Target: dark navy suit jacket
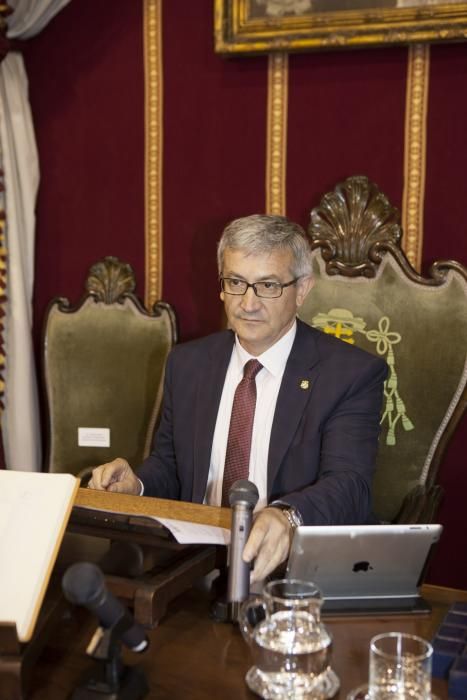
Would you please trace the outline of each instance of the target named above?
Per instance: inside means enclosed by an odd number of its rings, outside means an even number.
[[[371,486],[378,440],[383,384],[387,371],[386,362],[298,321],[297,332],[286,366],[277,400],[268,454],[268,502],[280,498],[299,509],[306,524],[353,524],[367,522],[371,508]],[[137,471],[146,495],[201,503],[204,499],[208,476],[211,450],[218,409],[234,342],[233,331],[224,331],[210,336],[174,347],[167,361],[161,421],[154,440],[152,452]]]

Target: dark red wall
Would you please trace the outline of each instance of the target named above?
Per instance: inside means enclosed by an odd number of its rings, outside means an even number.
[[[46,304],[56,294],[78,301],[88,266],[105,254],[115,254],[133,265],[139,281],[138,293],[144,296],[144,104],[142,22],[142,1],[96,0],[73,0],[39,36],[27,42],[24,48],[42,172],[37,214],[37,245],[34,307],[37,338]],[[219,328],[222,309],[218,298],[214,246],[226,221],[234,217],[265,210],[265,184],[267,57],[223,59],[213,53],[213,0],[171,0],[163,3],[164,133],[163,166],[163,297],[177,309],[182,340],[198,336]],[[374,179],[397,207],[402,206],[405,89],[407,65],[406,47],[330,53],[322,52],[290,56],[287,174],[287,213],[306,227],[310,210],[339,179],[359,173]],[[431,47],[425,219],[423,268],[437,258],[456,258],[467,264],[467,241],[464,218],[464,174],[467,157],[465,126],[467,122],[467,43]],[[440,476],[447,493],[439,516],[446,530],[430,574],[432,581],[467,588],[467,562],[460,533],[467,532],[464,501],[467,490],[466,458],[466,420],[449,448]]]
[[[53,295],[65,295],[75,302],[80,297],[86,272],[89,266],[104,255],[115,254],[133,265],[140,283],[140,293],[144,294],[144,172],[142,165],[144,146],[144,82],[142,56],[142,3],[121,1],[113,4],[115,11],[110,13],[107,0],[75,1],[67,6],[43,32],[23,47],[30,84],[30,96],[40,157],[41,180],[37,211],[36,266],[34,302],[36,325],[40,327],[45,306]]]
[[[287,180],[287,195],[288,215],[307,226],[310,208],[317,205],[325,192],[332,190],[337,182],[351,175],[364,174],[377,183],[395,205],[400,207],[402,201],[405,92],[407,48],[392,48],[339,53],[311,53],[291,56],[289,63],[289,104]]]
[[[211,2],[187,2],[176,0],[163,3],[164,120],[163,207],[164,229],[164,297],[174,305],[178,313],[182,338],[190,338],[219,329],[221,314],[215,257],[215,245],[226,222],[236,216],[265,210],[264,172],[267,77],[267,56],[257,57],[246,61],[241,58],[225,61],[213,52],[213,15]]]

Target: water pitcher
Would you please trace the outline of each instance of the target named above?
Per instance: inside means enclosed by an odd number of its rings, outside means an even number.
[[[320,613],[322,602],[321,592],[313,583],[290,579],[270,581],[265,587],[262,596],[251,597],[243,604],[240,615],[240,628],[252,651],[254,664],[247,673],[246,682],[251,690],[266,699],[314,699],[319,700],[332,697],[339,689],[339,681],[330,666],[332,639],[321,621]]]

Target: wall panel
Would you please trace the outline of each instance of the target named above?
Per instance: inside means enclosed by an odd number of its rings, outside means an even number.
[[[467,222],[465,202],[465,180],[467,165],[467,42],[459,44],[431,46],[430,83],[427,132],[427,164],[425,210],[425,230],[423,254],[423,262],[425,268],[436,259],[446,258],[457,259],[467,265]]]
[[[289,60],[289,125],[287,163],[287,212],[306,227],[310,209],[318,204],[322,195],[333,188],[337,182],[351,175],[364,174],[377,183],[397,207],[402,203],[404,130],[405,86],[407,52],[405,48],[364,51],[304,54],[291,56]]]
[[[144,172],[143,168],[144,124],[142,41],[142,5],[138,2],[118,2],[118,12],[109,12],[108,0],[95,0],[91,3],[76,0],[67,6],[41,34],[24,44],[24,53],[29,79],[31,100],[40,158],[41,180],[37,211],[36,270],[34,298],[36,329],[39,334],[44,309],[51,297],[61,294],[76,302],[83,291],[83,283],[88,266],[104,255],[116,255],[132,264],[140,281],[139,293],[144,294]]]
[[[213,18],[211,2],[187,3],[183,0],[172,0],[163,4],[164,134],[163,216],[164,222],[164,298],[173,303],[179,316],[181,337],[187,339],[218,329],[221,319],[215,256],[215,245],[226,222],[232,218],[264,210],[264,195],[267,57],[225,59],[213,53]]]

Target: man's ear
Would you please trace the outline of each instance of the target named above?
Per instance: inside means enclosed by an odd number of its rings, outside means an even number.
[[[297,292],[296,299],[297,307],[301,306],[315,283],[315,279],[311,275],[300,278],[300,279],[297,283]]]

